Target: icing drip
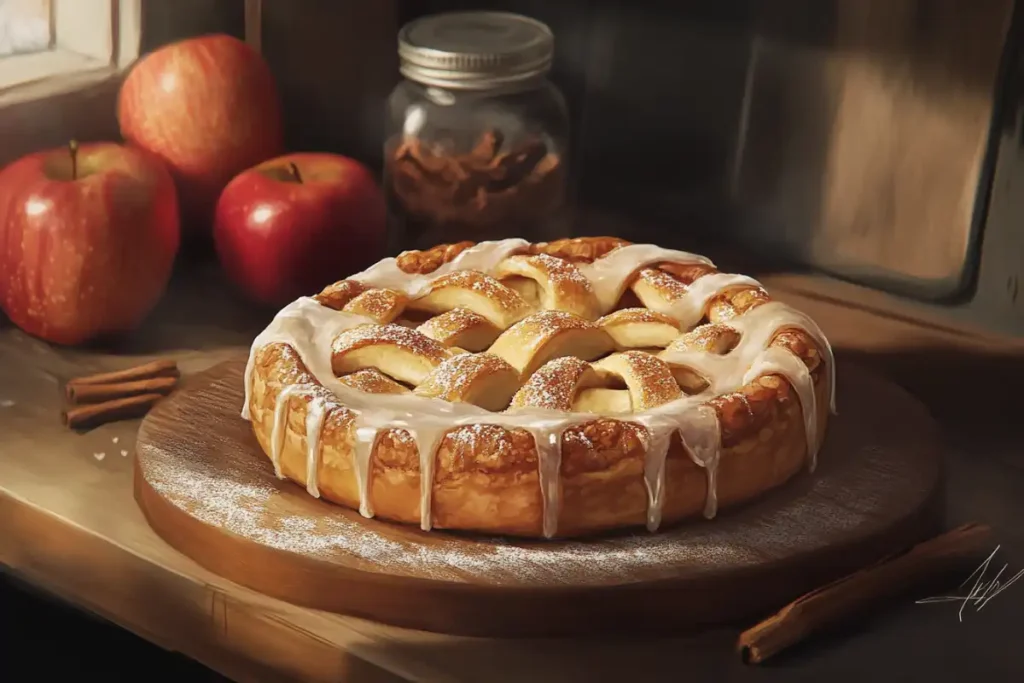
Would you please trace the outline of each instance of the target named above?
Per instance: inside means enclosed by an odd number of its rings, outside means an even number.
[[[317,472],[324,418],[330,407],[342,407],[355,413],[353,457],[361,515],[374,516],[371,498],[371,456],[381,430],[405,429],[418,447],[421,472],[421,527],[428,531],[432,526],[431,508],[436,449],[444,433],[464,425],[491,425],[529,430],[535,438],[543,509],[543,532],[548,538],[556,534],[561,505],[561,441],[565,429],[600,417],[592,414],[558,413],[538,408],[494,413],[467,403],[454,403],[412,394],[368,394],[346,385],[333,375],[330,348],[340,333],[373,320],[322,306],[313,298],[303,297],[284,308],[253,343],[245,373],[245,400],[241,415],[249,420],[256,352],[272,343],[287,343],[301,359],[310,377],[328,391],[323,392],[308,378],[280,389],[275,407],[270,453],[276,476],[282,477],[280,459],[284,444],[290,397],[300,394],[313,396],[307,410],[307,491],[318,497]],[[708,399],[734,391],[760,374],[780,374],[793,386],[800,400],[807,437],[809,469],[814,467],[820,442],[812,376],[802,361],[784,348],[768,346],[777,332],[796,327],[809,333],[825,356],[831,411],[835,413],[835,370],[832,349],[816,324],[808,316],[773,300],[727,322],[741,335],[738,344],[726,355],[670,348],[659,354],[663,361],[690,367],[708,379],[709,385],[703,393],[685,397],[624,418],[643,425],[647,431],[644,480],[648,495],[647,527],[653,531],[660,526],[664,504],[665,463],[672,436],[678,432],[693,462],[705,469],[708,481],[704,515],[713,518],[717,509],[717,471],[721,453],[719,421],[714,410],[704,405]],[[522,240],[479,243],[428,275],[409,275],[398,269],[395,259],[387,259],[352,278],[370,285],[398,290],[413,298],[426,290],[436,277],[460,270],[477,270],[491,275],[506,256],[528,244]],[[646,265],[661,262],[713,264],[703,257],[649,245],[628,245],[578,269],[589,279],[603,310],[610,310],[619,300],[633,273]],[[741,285],[758,286],[756,281],[742,275],[710,274],[697,279],[682,296],[661,308],[688,328],[700,321],[707,302],[724,290]]]
[[[281,468],[281,456],[287,431],[284,427],[286,423],[290,409],[290,398],[306,389],[301,385],[291,385],[284,388],[279,392],[275,406],[272,434],[271,458],[275,475],[279,480],[284,478]]]
[[[717,515],[718,502],[717,489],[718,469],[721,453],[721,433],[717,413],[709,406],[699,406],[682,417],[679,425],[680,433],[686,450],[693,461],[705,470],[707,479],[707,490],[703,515],[709,520]]]
[[[694,463],[706,470],[707,478],[707,491],[703,513],[706,518],[711,519],[717,514],[717,471],[721,453],[720,430],[717,414],[709,406],[697,405],[680,412],[670,412],[660,413],[663,407],[655,408],[651,413],[642,416],[637,420],[647,428],[649,435],[645,460],[645,484],[648,494],[647,529],[655,532],[660,525],[664,506],[664,488],[666,459],[673,434],[678,434],[684,446]],[[693,405],[695,397],[682,400]]]
[[[675,421],[666,416],[656,415],[646,415],[637,420],[647,429],[645,448],[644,482],[648,497],[646,528],[653,533],[660,527],[664,503],[665,473],[666,460],[671,441],[671,436],[677,429]]]
[[[255,342],[251,351],[244,374],[244,381],[245,398],[241,413],[241,417],[246,420],[251,420],[250,401],[253,391],[253,386],[254,358],[256,351]]]
[[[744,383],[754,380],[760,375],[768,373],[779,374],[787,378],[798,394],[801,405],[807,443],[807,451],[808,469],[813,472],[816,467],[816,457],[818,448],[817,423],[817,403],[812,379],[806,365],[798,358],[780,347],[769,347],[759,358],[744,377]]]
[[[314,397],[307,409],[306,424],[307,459],[306,484],[307,492],[315,498],[320,498],[320,493],[318,487],[318,468],[320,453],[322,431],[326,415],[326,403],[321,397]]]
[[[565,426],[561,420],[557,422],[539,425],[535,430],[534,436],[538,459],[539,482],[542,494],[543,511],[542,516],[542,530],[545,538],[552,538],[556,532],[561,509],[561,439]]]
[[[432,529],[432,494],[436,457],[436,451],[447,429],[440,427],[423,426],[417,429],[413,428],[410,432],[417,444],[419,450],[420,480],[421,497],[420,502],[421,528],[424,532]]]
[[[353,456],[360,503],[359,511],[362,516],[369,518],[374,517],[370,493],[370,460],[373,448],[377,441],[378,432],[375,426],[359,426],[361,418],[357,418],[354,441]]]

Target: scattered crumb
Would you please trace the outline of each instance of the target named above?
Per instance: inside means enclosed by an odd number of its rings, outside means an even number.
[[[105,458],[106,454],[103,452],[97,452],[93,454],[93,456],[97,461],[101,461]]]
[[[122,457],[126,457],[128,455],[128,451],[123,449],[119,452]]]
[[[115,436],[112,439],[112,443],[117,444],[119,441],[119,437]]]
[[[15,401],[8,399],[0,401],[0,408],[7,408],[15,406]]]

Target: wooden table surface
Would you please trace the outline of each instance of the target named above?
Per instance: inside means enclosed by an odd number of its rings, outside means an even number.
[[[737,631],[724,629],[687,637],[651,639],[495,640],[450,637],[409,631],[295,607],[262,596],[214,576],[165,545],[146,525],[132,498],[131,463],[137,421],[108,425],[82,435],[63,430],[58,419],[62,382],[70,377],[132,364],[158,356],[176,357],[184,372],[193,372],[244,352],[262,319],[224,295],[219,283],[197,278],[179,283],[152,321],[129,346],[116,352],[55,350],[0,321],[0,562],[29,581],[165,647],[183,653],[238,681],[293,680],[375,682],[408,680],[476,682],[644,680],[813,681],[910,680],[964,680],[968,675],[1003,680],[1022,679],[1024,664],[1017,652],[1024,629],[1024,580],[1008,588],[981,609],[968,605],[959,619],[960,604],[916,605],[911,597],[894,601],[890,609],[835,636],[818,639],[762,668],[744,667],[731,651]],[[868,358],[926,396],[949,427],[949,523],[974,520],[992,524],[1001,543],[988,578],[1007,562],[1004,581],[1024,567],[1024,458],[1014,387],[1024,378],[1011,362],[1022,358],[1015,342],[984,342],[955,331],[930,329],[892,317],[795,294],[783,295],[815,315],[842,354]]]

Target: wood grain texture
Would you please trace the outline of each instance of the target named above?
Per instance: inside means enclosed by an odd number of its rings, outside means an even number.
[[[144,419],[137,441],[136,498],[153,529],[172,545],[212,571],[251,588],[294,603],[420,629],[471,635],[548,635],[595,632],[679,630],[748,617],[764,612],[819,584],[908,545],[937,529],[940,475],[937,429],[922,406],[895,386],[855,366],[839,369],[839,416],[833,420],[818,469],[761,500],[711,522],[695,522],[651,536],[645,532],[590,541],[532,543],[432,532],[365,519],[349,510],[314,499],[292,483],[277,480],[239,411],[242,401],[242,362],[230,361],[197,376]]]

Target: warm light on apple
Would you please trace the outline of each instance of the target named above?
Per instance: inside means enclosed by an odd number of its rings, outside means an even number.
[[[112,143],[71,144],[66,148],[36,153],[12,163],[0,172],[0,297],[0,305],[12,322],[31,334],[58,344],[80,344],[99,337],[132,331],[152,309],[166,288],[179,244],[179,220],[175,188],[171,177],[160,161],[148,153]]]
[[[163,47],[147,55],[132,68],[121,88],[118,105],[118,117],[122,134],[126,140],[158,155],[168,165],[177,183],[183,211],[183,228],[187,234],[197,234],[210,228],[213,210],[220,192],[237,173],[282,152],[281,107],[272,75],[263,58],[245,43],[227,35],[211,35],[189,39]]]
[[[279,305],[304,295],[312,295],[325,286],[379,260],[385,247],[386,233],[386,213],[383,196],[371,172],[357,161],[338,155],[319,153],[298,153],[274,159],[241,173],[224,190],[217,205],[214,234],[217,253],[229,278],[254,301],[270,305]]]

